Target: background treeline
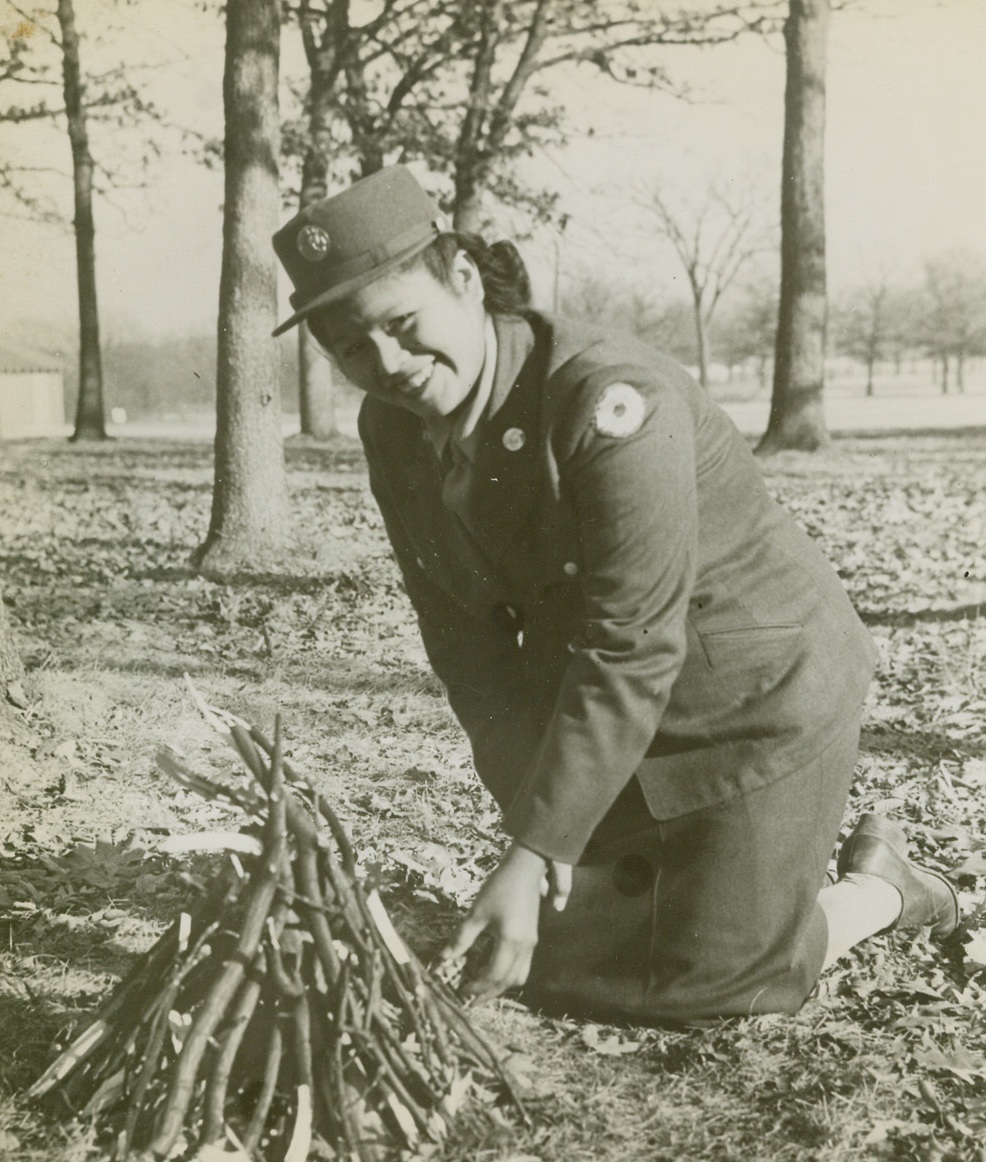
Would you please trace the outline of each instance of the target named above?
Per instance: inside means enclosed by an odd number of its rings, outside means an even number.
[[[829,381],[857,394],[897,394],[915,388],[960,391],[978,384],[986,351],[986,260],[964,251],[929,260],[922,285],[898,286],[881,273],[834,296],[828,335]],[[155,339],[109,335],[103,354],[108,398],[130,418],[160,417],[213,411],[215,404],[216,341],[213,336],[178,336]],[[693,369],[698,361],[692,305],[624,281],[610,281],[589,270],[569,275],[558,299],[561,312],[595,327],[620,327]],[[769,390],[777,309],[777,283],[766,270],[733,291],[709,326],[713,394],[747,397]],[[280,384],[286,412],[298,412],[298,346],[290,337],[280,342]],[[72,415],[77,389],[75,362],[65,358],[66,415]],[[342,406],[355,393],[338,374],[334,378]]]

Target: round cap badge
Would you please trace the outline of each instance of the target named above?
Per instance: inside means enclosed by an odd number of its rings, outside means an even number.
[[[605,389],[596,406],[594,414],[594,423],[598,432],[604,435],[617,438],[625,438],[637,432],[642,425],[645,414],[645,405],[643,397],[638,390],[629,384],[617,382],[610,385]]]
[[[296,240],[296,245],[299,252],[305,259],[311,262],[318,262],[325,258],[329,251],[330,241],[329,235],[325,229],[320,226],[308,224],[299,231]]]

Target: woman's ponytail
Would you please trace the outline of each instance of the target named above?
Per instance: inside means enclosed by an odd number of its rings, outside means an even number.
[[[487,308],[494,313],[521,313],[530,308],[532,293],[530,278],[525,264],[516,246],[510,240],[501,240],[489,245],[478,235],[470,233],[447,233],[439,236],[420,257],[436,279],[444,285],[451,285],[453,265],[456,253],[462,250],[473,260],[480,274],[484,289]]]

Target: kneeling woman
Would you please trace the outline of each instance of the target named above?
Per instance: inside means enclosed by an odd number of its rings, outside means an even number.
[[[865,816],[840,852],[840,882],[821,888],[846,805],[874,650],[836,575],[811,541],[768,496],[751,453],[725,415],[673,361],[626,337],[599,336],[529,309],[527,276],[513,247],[450,234],[433,202],[406,169],[392,166],[303,211],[275,235],[275,247],[294,284],[294,313],[277,333],[306,318],[311,332],[365,396],[359,418],[372,484],[432,664],[472,745],[477,772],[501,806],[510,843],[447,951],[462,955],[484,930],[493,938],[489,957],[467,987],[481,998],[518,986],[539,1007],[613,1020],[687,1022],[730,1015],[798,1011],[825,966],[856,942],[887,927],[928,925],[941,937],[958,924],[957,897],[945,879],[908,863],[901,829],[883,817]]]

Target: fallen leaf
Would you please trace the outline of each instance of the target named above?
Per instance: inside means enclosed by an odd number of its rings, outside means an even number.
[[[581,1032],[581,1038],[584,1044],[598,1054],[610,1056],[620,1056],[637,1052],[643,1047],[640,1042],[630,1040],[625,1042],[617,1035],[603,1036],[598,1026],[592,1025],[586,1025]]]
[[[949,1053],[936,1048],[915,1051],[914,1058],[919,1065],[935,1072],[948,1072],[964,1081],[972,1082],[978,1079],[986,1079],[986,1061],[971,1054],[963,1044],[958,1041]]]
[[[970,939],[962,944],[966,961],[986,966],[986,929],[979,929],[970,933]]]

